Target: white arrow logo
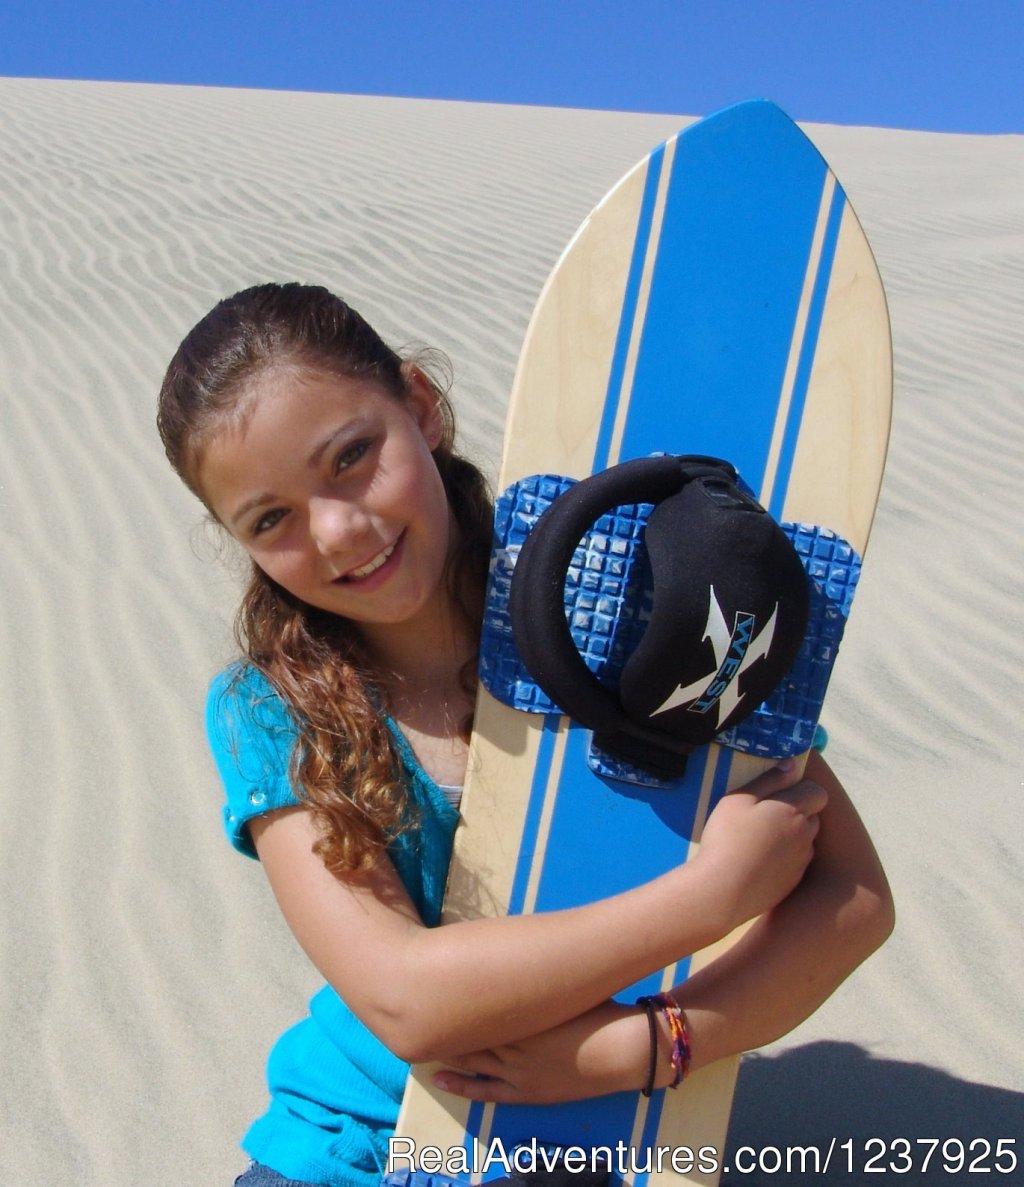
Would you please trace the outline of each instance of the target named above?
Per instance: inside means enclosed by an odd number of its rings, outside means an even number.
[[[705,713],[717,707],[716,725],[727,719],[738,705],[744,694],[739,691],[738,681],[743,672],[767,655],[773,640],[778,610],[777,602],[769,620],[758,634],[752,638],[756,616],[747,612],[738,611],[731,629],[727,623],[712,586],[709,592],[709,610],[703,640],[711,642],[716,664],[715,670],[687,686],[679,686],[651,716],[655,716],[683,705],[688,705],[690,711]]]

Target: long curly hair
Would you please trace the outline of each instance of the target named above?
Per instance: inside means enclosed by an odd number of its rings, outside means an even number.
[[[245,657],[263,673],[288,706],[299,730],[289,772],[299,797],[311,806],[321,835],[315,849],[329,870],[337,874],[369,868],[379,859],[392,839],[414,823],[398,755],[385,719],[386,695],[357,629],[346,619],[303,603],[253,565],[236,617],[236,637]],[[323,287],[266,283],[220,301],[186,336],[169,365],[160,391],[157,424],[168,457],[176,472],[212,513],[197,479],[205,441],[228,421],[244,414],[244,401],[254,379],[271,366],[287,362],[309,366],[346,378],[371,378],[396,399],[407,398],[407,364],[351,306]],[[436,365],[419,358],[435,390],[444,428],[434,455],[459,532],[446,574],[453,603],[473,637],[479,636],[493,506],[481,471],[454,450],[454,414]],[[464,687],[471,692],[475,684],[474,664],[461,673]]]

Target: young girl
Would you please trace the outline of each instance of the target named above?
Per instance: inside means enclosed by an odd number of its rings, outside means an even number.
[[[269,1061],[270,1106],[242,1143],[254,1162],[237,1183],[377,1186],[407,1073],[407,1061],[440,1060],[439,1087],[478,1100],[543,1102],[669,1085],[679,1078],[681,1013],[657,1011],[653,1065],[647,1010],[609,1000],[626,986],[756,919],[737,946],[674,991],[686,1020],[692,1069],[773,1040],[808,1016],[884,938],[891,926],[891,900],[871,844],[844,792],[819,755],[812,755],[802,782],[786,762],[723,799],[707,821],[698,858],[630,892],[574,910],[437,926],[465,765],[491,512],[481,474],[454,452],[452,413],[445,394],[414,361],[402,361],[347,304],[319,287],[263,285],[222,301],[190,332],[170,364],[160,395],[159,426],[168,456],[182,479],[252,558],[252,574],[237,617],[244,659],[216,677],[207,703],[210,741],[228,795],[223,820],[233,845],[261,861],[290,928],[327,981],[304,1020],[278,1040]]]

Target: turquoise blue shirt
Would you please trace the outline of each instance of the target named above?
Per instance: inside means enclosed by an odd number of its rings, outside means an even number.
[[[267,1074],[271,1100],[267,1112],[252,1124],[241,1145],[251,1157],[292,1179],[341,1187],[377,1187],[384,1168],[388,1138],[392,1135],[409,1067],[396,1057],[357,1019],[331,987],[326,986],[311,999],[308,1016],[281,1036],[270,1054]],[[298,730],[288,708],[263,676],[252,665],[233,664],[213,680],[207,702],[207,735],[227,795],[222,817],[229,840],[243,854],[256,858],[247,825],[257,815],[298,803],[287,772]],[[427,926],[438,925],[453,836],[458,814],[418,763],[396,724],[388,720],[407,779],[410,798],[419,811],[419,827],[398,837],[389,853],[404,885]]]

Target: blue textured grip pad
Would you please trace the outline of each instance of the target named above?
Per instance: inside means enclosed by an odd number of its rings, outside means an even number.
[[[780,758],[805,752],[813,743],[815,730],[860,571],[860,557],[848,543],[827,528],[800,524],[781,524],[803,561],[810,583],[810,614],[805,640],[793,668],[768,700],[741,724],[715,738],[718,743],[768,758]],[[601,682],[615,689],[622,666],[641,636],[652,607],[651,577],[642,536],[651,504],[623,506],[601,517],[579,545],[570,564],[565,587],[566,617],[575,643],[585,662]],[[495,507],[495,536],[486,602],[480,656],[480,675],[485,686],[500,702],[526,712],[547,714],[561,711],[533,681],[517,653],[508,614],[508,592],[519,549],[542,512],[575,480],[553,475],[538,475],[520,480],[500,496]],[[598,775],[649,785],[655,782],[648,774],[592,749],[589,762]]]
[[[391,1172],[383,1176],[382,1187],[466,1187],[468,1180],[441,1174],[415,1170],[405,1169]]]

